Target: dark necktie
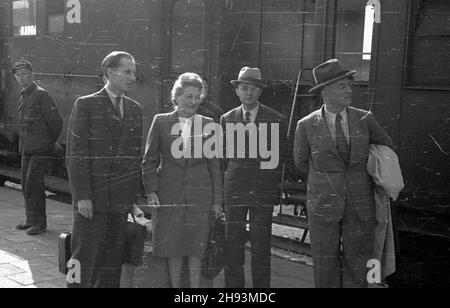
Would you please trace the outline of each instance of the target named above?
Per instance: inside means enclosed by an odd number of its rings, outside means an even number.
[[[251,112],[247,111],[245,114],[245,117],[244,122],[246,125],[250,123],[251,123]]]
[[[249,148],[250,138],[249,131],[247,130],[245,130],[245,152],[246,158],[249,158]],[[247,125],[251,123],[251,112],[247,111],[248,112],[245,112],[244,124]]]
[[[122,118],[121,114],[120,105],[121,100],[121,96],[116,96],[114,106],[113,105],[115,114],[120,120]]]
[[[24,94],[23,92],[20,94],[19,103],[18,109],[21,110],[22,110],[24,102]]]
[[[336,117],[335,125],[336,131],[336,137],[337,147],[338,151],[344,160],[344,161],[348,166],[350,159],[350,147],[348,143],[344,133],[342,129],[342,125],[341,124],[342,118],[341,114],[337,114]]]

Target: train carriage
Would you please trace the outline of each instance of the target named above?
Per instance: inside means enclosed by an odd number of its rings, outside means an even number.
[[[424,285],[431,281],[436,285],[449,284],[450,224],[450,144],[450,79],[448,73],[450,69],[450,3],[444,0],[128,0],[1,0],[0,6],[0,156],[11,155],[16,149],[18,88],[10,71],[16,58],[25,57],[34,64],[36,79],[55,99],[65,119],[65,129],[75,98],[98,90],[103,84],[98,67],[102,58],[112,50],[125,50],[133,54],[137,61],[137,87],[130,95],[144,106],[145,133],[155,113],[169,111],[169,91],[177,75],[186,71],[195,71],[208,81],[208,99],[228,111],[239,104],[230,82],[244,65],[260,67],[269,86],[263,93],[263,101],[289,117],[295,93],[297,94],[292,123],[320,106],[320,98],[306,93],[312,82],[309,69],[329,58],[339,58],[350,69],[358,70],[353,86],[354,106],[371,110],[396,143],[406,187],[396,205],[401,259],[397,280],[401,282],[404,268],[412,268],[418,273],[405,276],[404,280]],[[293,170],[287,177],[293,179],[297,176]],[[65,130],[59,140],[64,144]]]

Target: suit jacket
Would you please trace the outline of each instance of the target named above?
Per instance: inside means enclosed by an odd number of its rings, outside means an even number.
[[[179,122],[178,111],[156,115],[151,126],[147,139],[145,155],[142,163],[142,167],[144,186],[147,193],[157,192],[161,205],[183,204],[185,199],[190,205],[212,205],[216,203],[222,204],[223,194],[222,182],[220,174],[220,160],[216,158],[175,158],[171,149],[174,142],[180,137],[180,133],[172,134],[172,128]],[[197,138],[201,138],[202,149],[205,142],[214,136],[212,135],[194,134],[194,125],[192,125],[191,138],[192,145],[195,143]],[[194,115],[199,119],[203,129],[208,123],[215,123],[212,119],[204,117],[200,115]]]
[[[354,207],[361,219],[375,218],[375,210],[372,180],[366,169],[370,144],[380,144],[393,147],[392,141],[376,121],[370,112],[347,106],[350,136],[351,156],[350,162],[347,167],[337,149],[336,143],[332,138],[328,128],[324,114],[324,107],[299,121],[296,129],[294,145],[294,157],[297,168],[307,177],[307,198],[308,214],[311,221],[317,220],[336,221],[342,219],[345,205]]]
[[[133,203],[137,203],[137,198],[141,186],[140,165],[142,154],[141,148],[142,128],[142,110],[139,104],[128,97],[124,97],[124,115],[122,120],[116,117],[112,103],[105,89],[97,93],[79,98],[75,103],[70,121],[67,138],[67,166],[72,197],[75,203],[81,200],[92,199],[94,207],[94,212],[126,212]]]
[[[22,92],[19,105],[20,138],[19,147],[20,154],[50,153],[54,151],[54,144],[57,140],[61,132],[63,124],[63,120],[53,100],[46,90],[33,83],[29,88]]]
[[[282,163],[287,160],[286,122],[283,116],[279,113],[271,108],[260,103],[258,113],[255,122],[257,126],[261,124],[266,123],[269,129],[267,134],[268,138],[267,143],[270,148],[271,142],[271,128],[270,124],[275,123],[279,124],[278,142],[275,143],[279,151],[279,163],[275,169],[261,169],[261,162],[270,160],[268,159],[263,159],[259,154],[257,158],[224,158],[224,164],[225,172],[224,177],[225,205],[274,205],[279,202],[280,190],[279,185],[281,178]],[[227,140],[226,129],[226,123],[244,123],[244,119],[241,105],[225,114],[221,118],[221,123],[224,134],[224,139]],[[237,149],[237,139],[235,134],[235,142],[234,149]]]

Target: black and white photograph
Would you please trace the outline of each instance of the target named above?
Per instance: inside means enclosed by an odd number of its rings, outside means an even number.
[[[282,303],[284,289],[339,288],[450,288],[450,0],[0,0],[0,288],[140,288],[167,289],[165,293],[153,293],[167,303],[209,305],[217,304]]]

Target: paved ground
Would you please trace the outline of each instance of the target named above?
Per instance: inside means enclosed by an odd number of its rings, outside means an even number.
[[[42,235],[34,237],[28,236],[24,232],[15,230],[15,225],[23,221],[24,212],[21,192],[0,187],[0,288],[58,288],[65,287],[65,281],[64,276],[58,272],[58,255],[57,240],[60,233],[71,229],[72,217],[72,208],[68,204],[47,200],[47,210],[49,231]],[[296,255],[288,252],[277,251],[272,260],[272,286],[283,288],[304,288],[313,287],[312,267],[294,262],[290,260],[309,262]],[[144,281],[148,275],[152,275],[152,269],[156,265],[161,272],[161,267],[156,263],[147,265],[139,270],[136,278],[140,280],[137,285],[145,286],[149,284]],[[224,287],[223,272],[214,281],[214,287]],[[250,282],[250,266],[247,266],[246,280]],[[250,259],[247,253],[247,261]]]
[[[58,272],[58,266],[57,239],[60,233],[71,229],[71,209],[68,205],[49,200],[48,203],[48,222],[50,229],[47,233],[34,237],[28,236],[24,231],[15,231],[15,225],[23,221],[24,212],[23,207],[23,199],[20,192],[3,188],[0,188],[0,288],[32,287],[41,288],[56,288],[65,286],[65,280],[63,275]]]

